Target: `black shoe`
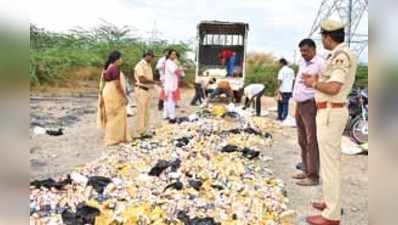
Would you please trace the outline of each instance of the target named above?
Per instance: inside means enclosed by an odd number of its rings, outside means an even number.
[[[296,169],[300,170],[305,171],[305,168],[303,163],[301,162],[296,165]]]
[[[175,119],[170,119],[169,122],[170,124],[174,124],[178,121]]]

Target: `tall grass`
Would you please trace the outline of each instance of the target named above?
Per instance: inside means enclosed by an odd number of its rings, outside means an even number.
[[[113,50],[118,50],[122,52],[122,56],[124,63],[121,69],[126,75],[131,76],[133,72],[134,65],[140,60],[144,51],[150,49],[154,51],[156,55],[162,55],[164,48],[174,48],[182,55],[181,60],[183,64],[191,65],[192,63],[186,57],[186,52],[190,50],[188,43],[183,43],[171,44],[165,41],[148,42],[137,36],[135,29],[127,26],[118,27],[103,20],[103,23],[94,29],[88,30],[78,27],[67,33],[60,33],[50,32],[40,28],[32,24],[30,26],[30,59],[29,68],[31,85],[42,85],[62,83],[79,79],[83,69],[85,79],[97,79],[108,54]]]

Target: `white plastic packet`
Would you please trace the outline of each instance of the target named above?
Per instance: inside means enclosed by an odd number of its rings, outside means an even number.
[[[237,108],[236,108],[234,103],[231,103],[227,105],[227,111],[230,112],[237,112]]]
[[[198,120],[199,118],[196,114],[192,114],[188,117],[189,121],[191,121],[192,122]]]
[[[362,150],[361,147],[350,139],[349,137],[343,136],[341,145],[341,149],[342,153],[349,155],[355,155],[363,152],[363,148]]]
[[[133,116],[134,115],[134,111],[132,107],[132,105],[128,104],[126,107],[128,117],[129,116]]]
[[[74,172],[70,175],[71,178],[74,182],[83,186],[86,186],[88,182],[88,178],[78,173]]]
[[[42,127],[36,126],[35,126],[33,130],[33,133],[37,135],[44,134],[46,134],[46,129]]]
[[[288,115],[286,119],[283,121],[282,122],[282,126],[289,127],[296,127],[296,122],[294,118],[292,116]]]

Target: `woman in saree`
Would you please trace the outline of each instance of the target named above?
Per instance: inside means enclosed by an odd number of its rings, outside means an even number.
[[[104,67],[104,69],[101,75],[99,95],[97,114],[97,126],[105,130],[105,134],[104,141],[107,146],[120,144],[129,142],[131,140],[128,133],[127,122],[127,115],[126,106],[128,102],[126,92],[126,80],[124,75],[119,68],[123,62],[121,57],[121,53],[117,51],[112,51],[109,55]]]
[[[177,52],[174,50],[169,50],[166,60],[164,70],[164,108],[164,118],[169,120],[172,123],[174,123],[176,119],[176,104],[180,97],[178,92],[179,78],[183,73],[182,69],[178,66],[176,62],[177,56]]]

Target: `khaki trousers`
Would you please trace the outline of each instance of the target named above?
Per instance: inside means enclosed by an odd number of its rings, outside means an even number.
[[[322,216],[327,219],[332,220],[340,220],[341,216],[341,143],[342,137],[348,118],[348,110],[345,108],[333,108],[335,109],[327,108],[318,110],[316,119],[317,125],[317,133],[320,157],[320,171],[323,183],[323,195],[327,208],[323,211]]]
[[[135,137],[146,134],[148,130],[149,126],[149,120],[150,112],[151,98],[150,91],[147,91],[140,88],[136,88],[135,93],[136,100],[137,106],[137,112],[136,121],[137,131]]]

